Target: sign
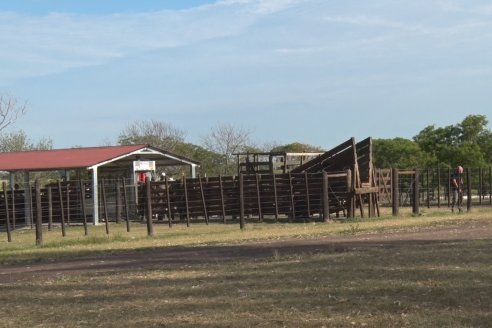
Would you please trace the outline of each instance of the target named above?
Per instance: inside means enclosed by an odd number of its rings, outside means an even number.
[[[134,161],[133,163],[134,171],[155,171],[155,161]]]

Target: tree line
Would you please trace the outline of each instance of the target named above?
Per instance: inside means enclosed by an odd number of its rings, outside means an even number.
[[[468,167],[483,167],[492,165],[492,131],[487,128],[488,122],[486,115],[468,115],[459,123],[438,128],[434,125],[427,126],[411,139],[398,138],[390,139],[373,139],[374,166],[384,168],[394,167],[399,168],[418,168],[435,167],[452,168],[460,165]]]
[[[427,126],[411,139],[400,138],[386,139],[373,139],[374,167],[387,168],[391,167],[400,168],[452,167],[459,165],[473,167],[482,167],[492,165],[492,132],[487,128],[488,120],[485,115],[469,115],[459,123],[443,127]],[[167,122],[156,120],[144,120],[131,123],[121,130],[115,143],[119,145],[138,144],[147,144],[202,162],[200,174],[209,176],[224,175],[234,175],[237,171],[235,154],[249,152],[322,152],[321,147],[298,142],[281,145],[274,142],[259,145],[252,140],[252,130],[229,123],[219,123],[210,129],[209,133],[201,138],[201,143],[197,145],[186,141],[186,132]],[[26,106],[12,97],[0,95],[0,152],[53,149],[53,142],[49,137],[33,142],[24,131],[5,132],[6,128],[14,124],[17,119],[26,113]]]

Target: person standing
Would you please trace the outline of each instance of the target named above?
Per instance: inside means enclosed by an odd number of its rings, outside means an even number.
[[[452,193],[452,212],[454,212],[456,206],[459,212],[462,212],[462,208],[463,194],[462,190],[463,182],[462,175],[464,170],[462,166],[458,166],[455,170],[451,175],[450,178],[450,182]]]

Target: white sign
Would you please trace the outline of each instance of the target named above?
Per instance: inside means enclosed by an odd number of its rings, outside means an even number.
[[[155,161],[134,161],[133,163],[135,173],[137,171],[155,171]]]

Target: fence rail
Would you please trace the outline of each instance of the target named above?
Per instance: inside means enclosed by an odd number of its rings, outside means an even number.
[[[267,218],[275,220],[286,219],[290,221],[318,218],[323,218],[332,213],[346,212],[347,199],[349,195],[349,188],[347,184],[347,172],[328,174],[319,173],[315,174],[302,173],[274,174],[252,174],[236,176],[205,178],[189,178],[177,181],[151,182],[150,187],[150,196],[144,192],[145,188],[140,186],[139,213],[145,213],[147,204],[145,199],[150,197],[151,203],[152,216],[160,220],[185,220],[189,223],[190,218],[201,219],[207,223],[212,219],[224,222],[243,216],[261,221]],[[325,197],[328,203],[322,203]],[[326,184],[326,190],[322,189]]]
[[[330,214],[347,215],[347,205],[350,195],[349,172],[335,172],[330,174],[316,173],[258,174],[203,178],[186,178],[175,181],[151,181],[148,193],[146,184],[135,185],[121,179],[103,180],[99,188],[99,210],[101,222],[115,222],[133,220],[145,220],[150,216],[154,222],[198,222],[221,221],[225,223],[245,216],[248,220],[285,220],[328,219]],[[93,222],[92,193],[91,184],[87,181],[69,181],[36,188],[34,184],[29,188],[13,191],[4,187],[4,192],[0,197],[0,228],[6,227],[8,222],[12,229],[22,226],[34,226],[38,215],[42,224],[67,226]]]
[[[450,169],[429,168],[424,170],[400,170],[374,169],[374,186],[363,184],[357,187],[351,170],[326,173],[245,174],[230,176],[186,178],[175,181],[149,181],[145,184],[134,184],[122,179],[103,179],[99,188],[99,212],[109,234],[108,222],[125,221],[130,230],[129,222],[133,220],[148,222],[150,234],[153,223],[183,223],[238,222],[242,228],[246,221],[257,222],[269,221],[276,222],[290,222],[312,220],[328,220],[333,217],[354,217],[357,210],[364,216],[364,206],[369,205],[369,215],[381,206],[393,206],[393,214],[398,215],[398,207],[411,206],[414,212],[418,212],[420,207],[446,207],[451,205]],[[70,181],[57,183],[41,187],[34,183],[21,190],[12,190],[3,183],[3,191],[0,195],[0,230],[6,231],[10,242],[10,230],[27,226],[33,227],[60,225],[65,235],[65,228],[73,224],[83,224],[87,228],[87,224],[94,222],[91,182],[87,181]],[[492,167],[486,168],[466,168],[466,173],[463,177],[464,183],[466,207],[479,206],[492,206]],[[376,203],[370,198],[378,196]]]

